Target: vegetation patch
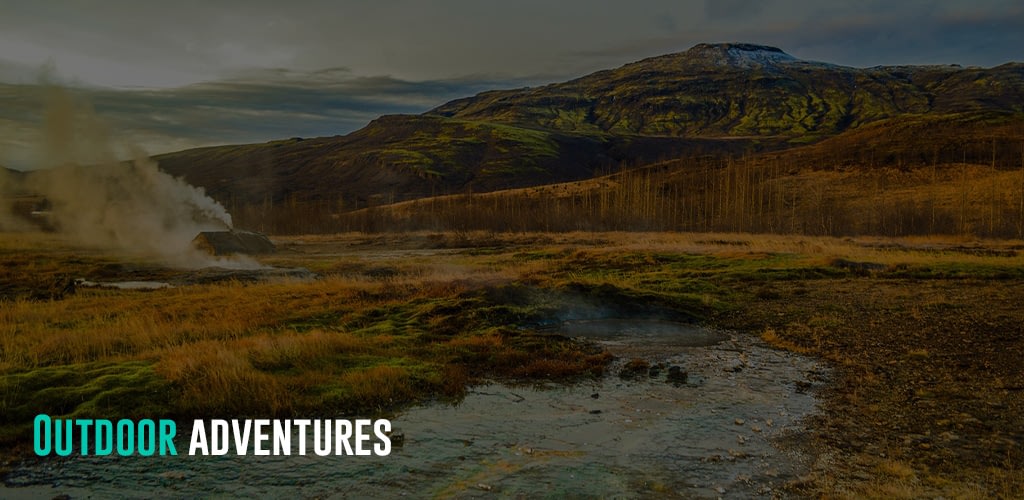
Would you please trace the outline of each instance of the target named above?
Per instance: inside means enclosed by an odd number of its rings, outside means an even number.
[[[56,418],[93,418],[97,417],[144,418],[170,414],[174,407],[164,397],[172,385],[155,373],[152,362],[143,361],[105,362],[40,367],[31,370],[0,374],[0,442],[9,443],[29,435],[34,416],[44,413]]]

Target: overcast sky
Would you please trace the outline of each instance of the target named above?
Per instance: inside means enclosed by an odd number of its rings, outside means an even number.
[[[40,82],[57,82],[78,88],[114,130],[156,153],[202,144],[263,141],[274,138],[348,133],[382,113],[421,112],[451,99],[483,90],[559,81],[651,56],[682,51],[699,42],[743,41],[777,46],[797,57],[859,67],[887,64],[955,63],[984,66],[1024,60],[1024,4],[1018,0],[815,1],[811,0],[514,0],[335,0],[123,1],[73,0],[0,1],[0,164],[24,167],[32,162],[31,146],[45,100],[37,87]]]

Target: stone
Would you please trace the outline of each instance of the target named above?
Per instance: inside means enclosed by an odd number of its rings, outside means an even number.
[[[667,381],[672,383],[679,384],[686,384],[688,377],[688,372],[682,370],[681,367],[673,365],[668,368]]]

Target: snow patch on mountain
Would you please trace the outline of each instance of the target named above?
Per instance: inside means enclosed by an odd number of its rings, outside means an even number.
[[[775,47],[750,44],[728,43],[726,44],[700,44],[687,51],[686,55],[695,59],[702,60],[707,63],[717,65],[749,68],[756,67],[774,66],[780,64],[803,62]]]
[[[727,50],[727,55],[730,64],[740,66],[753,66],[772,65],[782,63],[796,62],[798,59],[782,51],[753,50],[748,50],[732,47]]]

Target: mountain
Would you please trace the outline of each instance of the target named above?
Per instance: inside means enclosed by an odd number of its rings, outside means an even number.
[[[489,92],[450,102],[427,113],[440,116],[533,126],[562,131],[690,137],[751,136],[779,135],[806,140],[828,136],[866,123],[905,114],[952,113],[986,110],[1024,112],[1024,64],[1008,64],[989,69],[950,66],[895,66],[861,69],[800,60],[777,48],[747,44],[700,44],[685,52],[646,59],[611,70],[597,72],[572,81],[535,88]]]
[[[965,127],[985,127],[991,120],[1016,122],[1024,115],[1024,64],[1010,63],[991,68],[948,66],[887,66],[861,69],[801,60],[773,47],[733,43],[698,45],[684,52],[650,58],[569,81],[532,88],[492,91],[446,103],[422,115],[387,115],[346,136],[274,141],[269,143],[194,149],[157,157],[161,168],[204,188],[233,212],[265,213],[270,206],[316,204],[316,211],[337,212],[439,194],[490,191],[576,180],[672,158],[740,158],[817,142],[872,126],[878,137],[903,134],[928,134],[928,127],[900,127],[907,120],[919,123],[969,116]]]
[[[362,129],[345,136],[308,139],[296,138],[261,144],[199,148],[155,157],[162,169],[204,189],[230,209],[239,204],[270,204],[293,200],[330,202],[332,207],[357,207],[467,191],[489,191],[588,178],[598,173],[673,157],[739,154],[778,147],[778,140],[740,139],[674,138],[636,135],[584,134],[491,122],[426,115],[389,115],[376,119]]]
[[[505,125],[427,116],[395,116],[381,116],[362,129],[345,136],[308,139],[295,138],[263,144],[201,148],[156,157],[162,169],[185,178],[191,183],[205,187],[212,196],[233,202],[258,203],[268,200],[282,201],[297,196],[304,200],[330,200],[363,205],[377,197],[377,203],[446,193],[469,185],[484,190],[533,182],[556,182],[588,176],[603,163],[611,163],[607,142],[602,139]]]

